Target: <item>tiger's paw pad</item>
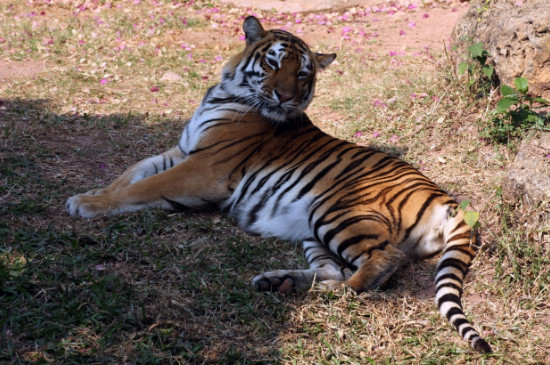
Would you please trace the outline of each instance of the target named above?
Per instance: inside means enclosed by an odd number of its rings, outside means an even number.
[[[263,275],[259,275],[253,279],[253,283],[259,291],[270,291],[275,292],[277,291],[283,294],[289,294],[293,292],[295,288],[295,283],[294,279],[289,276],[281,277],[268,277]]]

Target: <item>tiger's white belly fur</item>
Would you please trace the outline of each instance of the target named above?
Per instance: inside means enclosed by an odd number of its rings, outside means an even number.
[[[231,216],[236,219],[239,225],[249,233],[265,236],[275,236],[285,240],[302,241],[313,236],[308,220],[309,212],[313,199],[312,195],[305,195],[297,200],[296,196],[301,187],[300,183],[287,191],[288,186],[284,184],[276,190],[273,189],[274,182],[279,178],[280,174],[273,174],[258,191],[243,192],[247,186],[247,182],[251,175],[244,178],[225,205]],[[248,187],[255,188],[258,184],[252,183]],[[295,179],[291,179],[286,184],[294,183]],[[261,180],[262,176],[258,176],[256,180]],[[286,189],[286,194],[281,195]]]

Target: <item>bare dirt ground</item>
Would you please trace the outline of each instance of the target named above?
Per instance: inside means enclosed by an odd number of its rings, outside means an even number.
[[[381,0],[298,0],[294,1],[276,0],[261,1],[247,0],[222,0],[241,8],[247,8],[251,14],[256,10],[272,10],[278,13],[285,12],[308,14],[322,11],[326,14],[334,10],[334,15],[343,10],[348,10],[348,16],[354,16],[358,10],[370,12],[369,24],[362,28],[343,30],[335,28],[320,28],[313,24],[299,22],[300,17],[290,18],[282,27],[301,36],[308,42],[327,45],[337,49],[343,41],[350,41],[351,35],[365,36],[361,45],[357,40],[351,40],[358,43],[357,51],[373,54],[387,54],[400,55],[423,52],[429,49],[440,49],[449,44],[449,39],[455,22],[468,10],[468,3],[450,0],[434,1],[432,6],[420,8],[414,5],[401,5],[399,1],[392,2]],[[26,60],[22,62],[7,60],[0,60],[0,80],[14,80],[32,77],[47,70],[47,60]],[[227,41],[216,36],[218,29],[207,29],[203,31],[195,30],[178,34],[180,41],[192,41],[198,44],[217,42],[221,45]],[[325,25],[331,20],[319,17],[319,24]],[[405,4],[410,2],[400,1]]]
[[[368,28],[369,34],[373,36],[368,48],[370,52],[388,52],[423,51],[428,47],[432,49],[443,46],[444,40],[447,44],[454,25],[460,16],[468,10],[468,2],[448,1],[424,1],[424,3],[433,4],[433,6],[420,9],[413,2],[407,1],[359,0],[300,0],[296,1],[276,0],[261,1],[247,0],[223,0],[223,2],[231,3],[238,7],[244,8],[268,10],[272,9],[277,12],[308,13],[338,11],[347,9],[352,16],[357,10],[363,8],[372,13],[371,19],[376,24]],[[317,32],[315,25],[303,29],[303,38],[307,41],[336,45],[342,41],[344,37],[341,32]],[[418,11],[405,12],[401,9],[414,10]]]

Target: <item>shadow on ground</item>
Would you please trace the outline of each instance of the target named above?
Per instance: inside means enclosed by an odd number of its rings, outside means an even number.
[[[299,248],[285,242],[248,236],[236,228],[230,219],[206,212],[189,212],[178,214],[155,211],[91,220],[68,217],[64,211],[66,197],[109,183],[128,166],[140,159],[164,151],[177,141],[181,128],[181,121],[153,120],[143,114],[111,115],[60,115],[53,112],[48,100],[15,100],[0,100],[1,149],[0,154],[0,304],[0,360],[5,361],[44,362],[150,363],[167,362],[194,363],[274,363],[280,361],[278,340],[284,333],[301,331],[290,327],[289,316],[319,294],[301,293],[289,296],[255,292],[249,280],[261,271],[282,268],[298,268],[304,265]],[[388,287],[393,288],[409,279],[410,266]],[[434,268],[428,263],[423,270],[431,274]],[[419,291],[418,296],[430,295]]]

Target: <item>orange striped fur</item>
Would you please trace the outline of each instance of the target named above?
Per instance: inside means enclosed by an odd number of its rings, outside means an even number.
[[[242,228],[249,232],[303,242],[304,254],[310,266],[303,270],[277,270],[260,274],[252,280],[259,290],[274,290],[286,293],[309,287],[316,281],[329,288],[347,285],[360,292],[378,288],[405,262],[444,251],[436,273],[436,300],[441,312],[478,352],[490,352],[491,348],[467,320],[462,310],[461,300],[463,280],[478,247],[476,235],[465,222],[456,202],[433,182],[407,163],[393,156],[329,136],[313,125],[304,111],[312,100],[317,72],[331,63],[336,55],[313,53],[302,40],[282,30],[265,31],[255,17],[248,17],[243,24],[248,43],[242,53],[233,57],[224,68],[221,82],[210,89],[183,132],[179,144],[169,151],[142,161],[131,167],[108,187],[72,197],[66,202],[70,215],[88,217],[118,214],[146,208],[181,209],[215,205],[233,217]]]

